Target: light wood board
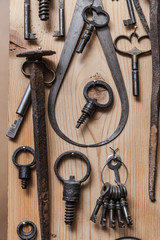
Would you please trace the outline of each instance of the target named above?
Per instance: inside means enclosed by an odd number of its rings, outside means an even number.
[[[160,193],[158,190],[160,186],[160,174],[157,174],[156,203],[151,203],[148,196],[149,131],[150,119],[150,106],[152,79],[152,67],[151,56],[142,57],[139,62],[140,78],[140,97],[137,101],[132,94],[131,59],[126,57],[118,56],[124,78],[129,100],[129,116],[125,128],[118,138],[109,144],[98,148],[86,149],[73,146],[60,139],[52,129],[48,119],[47,104],[49,89],[46,89],[46,108],[47,130],[48,149],[50,180],[50,203],[51,229],[52,239],[64,240],[113,240],[116,238],[124,236],[134,236],[145,240],[160,239]],[[60,128],[69,136],[76,141],[84,143],[94,143],[104,139],[114,131],[119,121],[121,108],[119,97],[109,69],[97,38],[94,33],[91,39],[82,55],[75,54],[72,61],[59,95],[56,107],[56,115]],[[38,1],[31,1],[32,32],[36,32],[38,39],[36,43],[25,41],[23,37],[23,1],[19,0],[12,0],[10,3],[10,69],[9,92],[9,120],[8,127],[17,117],[16,110],[27,85],[29,80],[23,76],[20,70],[23,60],[15,57],[17,53],[31,49],[37,49],[38,45],[44,49],[55,50],[57,54],[49,58],[52,62],[51,67],[56,68],[65,41],[56,39],[52,37],[53,31],[58,29],[58,1],[51,1],[50,16],[50,20],[46,23],[41,22],[38,17]],[[134,223],[131,228],[119,229],[118,226],[115,230],[108,228],[104,231],[99,224],[93,224],[89,219],[94,207],[102,185],[100,175],[107,158],[112,152],[109,147],[115,148],[119,147],[119,154],[128,168],[129,176],[127,184],[129,207]],[[36,177],[36,173],[33,169],[32,176],[32,180],[27,190],[22,190],[20,181],[18,178],[18,169],[12,164],[12,154],[16,148],[23,145],[27,145],[34,148],[33,135],[32,118],[31,107],[26,116],[22,127],[18,136],[14,142],[9,140],[8,151],[9,157],[8,164],[9,168],[8,183],[8,240],[17,240],[18,238],[16,231],[17,226],[20,221],[27,220],[31,220],[37,225],[38,231],[37,239],[40,240],[40,230],[38,212]],[[86,154],[91,163],[92,169],[91,175],[89,180],[82,185],[81,198],[77,207],[75,224],[72,229],[64,224],[64,217],[65,204],[62,198],[63,186],[56,177],[53,170],[54,163],[57,157],[66,150],[78,150]],[[75,125],[80,115],[85,102],[83,95],[83,89],[86,83],[94,78],[95,74],[99,76],[107,82],[112,87],[114,94],[114,104],[112,108],[105,113],[96,113],[91,121],[86,122],[86,127],[76,130]],[[111,19],[109,25],[113,39],[120,34],[130,34],[133,29],[128,29],[123,26],[123,19],[129,19],[126,1],[120,1],[103,0],[105,10],[109,13]],[[62,165],[61,172],[65,178],[74,173],[78,179],[85,173],[85,165],[80,161],[71,160]],[[65,15],[66,33],[68,30],[76,2],[75,0],[65,0]],[[147,0],[143,1],[140,1],[149,23],[149,4]],[[113,172],[105,170],[105,180],[114,183],[114,177]],[[137,31],[139,35],[146,34],[136,13],[138,30]],[[145,49],[150,47],[148,42],[144,41],[139,47]],[[127,43],[122,41],[119,46],[123,48],[127,49]],[[126,171],[122,171],[121,179],[124,180]],[[24,160],[29,161],[26,156],[22,155]]]

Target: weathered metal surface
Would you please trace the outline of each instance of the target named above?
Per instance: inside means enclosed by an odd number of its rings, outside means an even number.
[[[156,180],[157,158],[158,137],[159,129],[159,112],[160,90],[160,1],[158,0],[150,0],[150,34],[152,53],[152,67],[153,65],[152,72],[153,76],[152,83],[152,89],[151,106],[151,110],[150,131],[150,137],[149,156],[149,196],[151,201],[155,201],[155,190]]]
[[[54,31],[54,33],[53,37],[64,37],[65,35],[65,25],[64,10],[64,0],[59,0],[59,29],[58,31]]]
[[[45,51],[39,50],[37,51],[32,51],[23,53],[16,55],[19,57],[26,57],[29,62],[30,73],[31,95],[32,104],[33,120],[34,137],[35,153],[36,165],[37,179],[39,207],[39,212],[41,231],[41,240],[50,240],[50,234],[49,221],[50,223],[49,214],[49,192],[48,173],[48,169],[47,146],[46,130],[45,113],[45,101],[44,78],[44,65],[42,61],[42,56],[47,56],[56,53],[52,51]]]
[[[123,20],[125,26],[131,26],[137,23],[136,22],[136,21],[134,12],[132,2],[131,0],[126,0],[127,4],[130,17],[131,18],[127,20]]]
[[[133,0],[134,4],[135,7],[140,19],[143,26],[147,34],[150,36],[150,30],[146,19],[142,9],[140,5],[139,0]]]
[[[50,122],[52,126],[55,131],[61,138],[70,143],[77,146],[84,147],[94,147],[101,146],[110,142],[116,138],[122,131],[127,121],[129,109],[128,98],[124,82],[118,61],[108,26],[100,29],[96,28],[97,35],[101,44],[103,51],[107,61],[120,98],[121,104],[121,117],[118,126],[113,134],[105,140],[101,142],[94,144],[87,144],[87,145],[75,142],[65,135],[60,129],[57,122],[55,114],[55,108],[57,97],[64,79],[71,60],[75,49],[83,28],[84,22],[81,14],[84,8],[90,5],[90,0],[77,0],[76,6],[74,12],[68,33],[62,52],[56,72],[56,79],[51,89],[49,97],[48,105],[48,109]],[[96,22],[98,17],[98,23],[104,23],[104,16],[97,15],[94,11],[94,19]],[[101,6],[103,9],[102,1],[98,0],[94,2],[94,6]]]

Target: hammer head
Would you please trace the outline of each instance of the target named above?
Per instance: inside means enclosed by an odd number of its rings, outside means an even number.
[[[43,50],[39,49],[41,50],[36,50],[24,52],[16,55],[18,57],[25,57],[30,60],[36,60],[40,59],[44,56],[50,56],[56,53],[55,51],[47,50]]]

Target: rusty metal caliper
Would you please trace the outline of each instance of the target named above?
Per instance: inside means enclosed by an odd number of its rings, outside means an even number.
[[[114,81],[120,98],[121,104],[121,117],[118,125],[116,129],[113,134],[106,139],[98,143],[94,144],[86,144],[78,143],[74,141],[65,135],[61,130],[58,125],[55,114],[55,108],[58,95],[66,73],[69,66],[83,28],[84,26],[84,21],[82,15],[84,8],[91,5],[91,0],[77,0],[77,1],[72,19],[68,33],[62,52],[56,72],[56,79],[51,89],[49,97],[48,105],[48,109],[50,122],[53,128],[58,135],[63,139],[71,144],[82,147],[96,147],[101,146],[110,142],[114,140],[122,131],[127,121],[129,109],[128,98],[124,82],[116,54],[108,25],[101,28],[96,28],[95,30],[103,50],[105,57],[107,61]],[[96,11],[93,11],[93,20],[97,23],[102,24],[106,21],[104,14],[97,14]],[[92,7],[101,7],[103,10],[102,0],[92,1]]]

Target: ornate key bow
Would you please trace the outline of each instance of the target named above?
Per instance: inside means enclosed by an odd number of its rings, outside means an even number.
[[[151,54],[151,49],[144,51],[141,50],[136,47],[134,47],[131,49],[127,51],[120,50],[117,45],[119,40],[123,40],[121,39],[128,40],[131,44],[132,38],[132,37],[136,37],[138,41],[139,44],[141,40],[145,39],[149,39],[149,37],[148,35],[144,35],[140,37],[135,31],[137,30],[135,30],[132,34],[128,36],[126,35],[121,35],[117,37],[114,41],[114,46],[117,52],[123,55],[124,55],[128,56],[132,58],[132,72],[133,90],[133,96],[139,96],[139,75],[138,64],[138,60],[140,56],[145,55]]]

